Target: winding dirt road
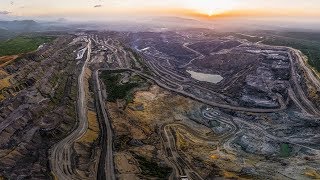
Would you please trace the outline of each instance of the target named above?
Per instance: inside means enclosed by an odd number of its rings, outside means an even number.
[[[307,66],[307,62],[304,57],[304,56],[301,51],[296,50],[291,48],[291,49],[295,54],[299,62],[299,64],[303,69],[306,74],[311,82],[316,86],[317,90],[319,90],[320,92],[320,80],[319,78],[311,68],[308,64]]]
[[[85,94],[84,80],[85,78],[85,72],[87,65],[90,60],[91,56],[91,41],[89,38],[87,48],[87,55],[86,60],[82,68],[81,73],[78,78],[78,109],[77,107],[78,115],[78,127],[67,137],[58,143],[52,148],[50,153],[51,157],[51,167],[52,171],[56,178],[60,180],[79,179],[84,179],[78,175],[77,172],[74,172],[72,164],[72,152],[73,144],[85,134],[88,128],[87,114],[87,110]]]
[[[296,93],[300,99],[302,104],[304,104],[304,108],[308,110],[308,113],[312,115],[319,116],[320,114],[319,110],[315,106],[308,98],[302,88],[298,80],[299,78],[296,71],[295,64],[297,63],[306,71],[307,68],[309,73],[310,69],[308,69],[302,61],[303,61],[297,50],[290,49],[293,54],[289,53],[291,52],[288,53],[291,64],[291,78],[293,82],[294,87],[293,89]],[[311,74],[306,73],[308,77],[314,85],[318,85],[316,84],[320,82],[313,79],[313,76],[310,77]],[[297,59],[298,62],[296,62],[295,63],[294,58]]]

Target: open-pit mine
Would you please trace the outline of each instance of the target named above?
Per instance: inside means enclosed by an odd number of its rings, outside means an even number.
[[[90,179],[124,180],[133,179],[188,179],[192,180],[211,179],[320,179],[320,77],[307,64],[307,58],[299,51],[290,47],[266,45],[260,42],[251,42],[247,39],[203,29],[188,29],[178,31],[134,32],[82,31],[48,34],[53,40],[42,45],[37,50],[27,53],[0,57],[0,179],[57,179],[61,180]]]

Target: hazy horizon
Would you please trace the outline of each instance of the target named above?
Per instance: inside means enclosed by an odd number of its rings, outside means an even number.
[[[105,19],[120,18],[124,19],[130,17],[161,16],[175,16],[209,20],[223,17],[242,18],[277,18],[281,19],[292,18],[299,18],[305,20],[314,19],[315,23],[319,19],[320,13],[318,10],[320,7],[320,2],[316,0],[303,1],[297,0],[271,0],[267,1],[259,0],[245,0],[241,1],[233,0],[216,1],[212,0],[202,0],[201,2],[194,0],[181,1],[177,0],[150,1],[144,0],[127,0],[123,1],[109,0],[110,1],[102,0],[74,0],[64,1],[60,0],[52,1],[30,0],[2,0],[0,3],[0,19],[40,19],[44,20],[62,18],[66,18],[72,20],[84,21],[93,20],[103,21]]]
[[[114,0],[89,0],[72,0],[66,1],[58,0],[54,1],[26,0],[4,0],[0,2],[0,20],[35,20],[41,22],[56,22],[72,24],[73,23],[80,23],[91,24],[95,26],[102,25],[113,23],[114,27],[110,27],[113,30],[129,29],[141,25],[153,25],[156,27],[170,27],[174,26],[183,27],[201,27],[225,30],[252,29],[296,29],[320,31],[320,13],[316,10],[320,8],[320,2],[316,0],[305,1],[295,0],[273,0],[269,1],[255,0],[245,0],[241,1],[235,0],[216,1],[212,0],[204,0],[200,2],[195,0],[180,1],[176,0],[153,1],[139,0],[126,0],[121,2]],[[173,18],[183,18],[186,19],[182,21]]]

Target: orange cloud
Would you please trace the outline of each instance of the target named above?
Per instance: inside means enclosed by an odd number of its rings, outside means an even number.
[[[210,15],[204,13],[200,13],[192,10],[186,11],[183,14],[190,16],[201,18],[210,19],[218,18],[237,17],[275,17],[279,16],[284,17],[288,17],[301,16],[306,17],[310,16],[311,17],[315,17],[320,16],[320,12],[303,10],[301,9],[279,9],[275,10],[255,9],[244,9],[240,10],[234,10],[226,11],[222,13],[218,14]]]

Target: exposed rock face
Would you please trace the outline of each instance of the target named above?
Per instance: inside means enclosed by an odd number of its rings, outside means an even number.
[[[77,74],[73,51],[74,47],[67,45],[72,40],[72,36],[65,36],[56,39],[52,44],[42,48],[42,49],[13,62],[2,69],[10,79],[10,86],[1,89],[1,94],[3,98],[0,103],[0,176],[12,179],[30,178],[33,179],[50,179],[50,174],[48,156],[48,150],[55,141],[65,136],[73,127],[75,123],[75,114],[76,80]]]
[[[184,110],[186,110],[192,107],[191,102],[182,97],[174,95],[156,86],[151,86],[149,90],[136,92],[133,102],[128,104],[128,106],[123,110],[119,110],[116,103],[108,103],[108,108],[112,121],[113,128],[115,132],[115,148],[116,152],[115,157],[115,163],[118,174],[117,176],[121,179],[125,179],[129,177],[133,179],[146,178],[159,178],[157,175],[147,171],[148,170],[143,171],[144,167],[143,162],[155,163],[156,166],[163,167],[168,170],[164,155],[164,150],[161,145],[160,133],[159,129],[161,125],[178,120],[180,116],[185,116]],[[169,175],[170,171],[163,173]],[[161,176],[163,174],[157,174]]]

